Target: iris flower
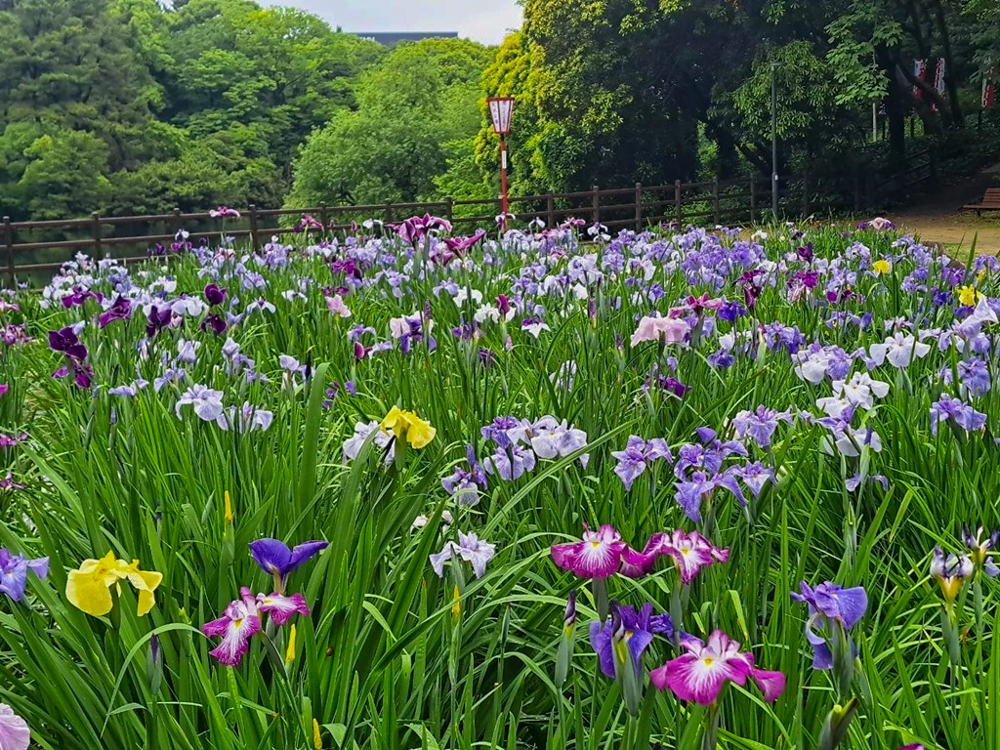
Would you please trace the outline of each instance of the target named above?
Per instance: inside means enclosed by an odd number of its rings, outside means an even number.
[[[835,628],[839,624],[846,634],[864,616],[868,605],[867,593],[863,587],[843,588],[830,582],[822,583],[813,588],[803,581],[800,585],[800,593],[791,592],[791,596],[795,601],[807,603],[809,608],[809,618],[806,623],[805,630],[806,638],[813,648],[814,655],[813,668],[817,670],[828,670],[834,668],[834,660],[830,645],[836,635]],[[813,628],[818,625],[819,633]]]
[[[284,591],[288,575],[309,559],[327,547],[329,543],[325,541],[314,540],[300,544],[291,549],[282,541],[271,538],[262,538],[249,544],[251,555],[264,572],[273,576],[275,580],[275,587],[280,592]]]
[[[271,620],[277,625],[282,625],[297,613],[307,617],[311,612],[301,593],[296,593],[291,596],[286,596],[276,591],[269,595],[258,594],[256,599],[258,611],[269,613]]]
[[[938,582],[946,602],[953,603],[957,597],[964,580],[972,575],[975,569],[974,563],[967,555],[945,554],[941,547],[935,547],[930,568],[930,573]]]
[[[237,666],[249,648],[250,639],[261,630],[260,614],[256,599],[249,588],[243,587],[241,591],[241,598],[230,603],[222,617],[202,625],[202,632],[209,636],[223,638],[222,642],[209,653],[222,664],[228,666]]]
[[[616,673],[614,647],[616,641],[626,643],[636,675],[641,674],[642,656],[654,639],[654,635],[662,635],[669,639],[673,639],[673,629],[670,615],[653,615],[653,603],[646,603],[638,612],[632,607],[611,603],[612,614],[606,622],[594,621],[590,623],[590,642],[598,658],[601,670],[608,678],[616,679]]]
[[[80,568],[69,572],[66,587],[66,596],[72,605],[92,616],[100,617],[111,611],[113,602],[110,589],[113,585],[120,594],[120,582],[125,579],[138,591],[137,615],[145,616],[155,604],[155,591],[162,581],[162,574],[156,571],[140,571],[138,559],[128,563],[124,560],[116,558],[110,550],[102,559],[87,559],[82,562]]]
[[[622,561],[622,557],[627,548],[627,544],[621,540],[619,532],[612,525],[604,524],[597,531],[585,530],[581,541],[567,544],[553,545],[550,550],[553,560],[558,567],[571,572],[582,578],[598,579],[609,577],[618,571]]]
[[[44,557],[33,559],[28,559],[23,555],[14,555],[4,548],[0,548],[0,592],[7,594],[13,601],[18,602],[24,597],[27,575],[29,570],[40,578],[46,578],[48,573],[49,557]]]
[[[30,729],[26,721],[14,712],[8,704],[0,704],[0,749],[5,750],[27,750],[30,744]]]
[[[402,410],[394,406],[381,422],[381,429],[386,432],[392,431],[398,440],[404,440],[413,447],[419,449],[424,447],[432,441],[436,434],[436,429],[427,422],[418,417],[416,412]]]
[[[461,559],[471,563],[476,578],[481,578],[485,573],[487,563],[495,557],[495,545],[480,539],[473,533],[466,534],[459,531],[459,543],[450,541],[446,542],[441,552],[430,555],[430,562],[433,569],[440,578],[444,576],[444,562],[451,559]]]
[[[650,676],[653,685],[660,690],[670,689],[680,700],[697,702],[706,705],[715,703],[726,681],[744,685],[749,676],[762,691],[765,701],[774,702],[783,692],[785,685],[784,673],[756,669],[753,654],[740,652],[740,644],[720,630],[715,630],[706,643],[692,636],[684,636],[679,644],[687,653],[651,671]]]
[[[630,340],[630,344],[633,348],[642,342],[653,341],[670,344],[683,343],[691,330],[691,326],[684,320],[679,318],[659,318],[643,316]]]
[[[991,550],[995,549],[1000,538],[1000,531],[995,531],[991,534],[984,537],[984,528],[980,526],[974,536],[969,529],[963,530],[962,535],[963,543],[969,548],[973,562],[977,569],[981,569],[988,577],[996,577],[1000,572],[1000,568],[987,556]]]

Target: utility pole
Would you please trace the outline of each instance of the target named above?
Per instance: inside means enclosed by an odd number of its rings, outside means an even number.
[[[778,62],[771,62],[771,102],[772,158],[772,203],[773,221],[778,222],[779,200],[778,150],[777,121],[777,78],[776,74]]]

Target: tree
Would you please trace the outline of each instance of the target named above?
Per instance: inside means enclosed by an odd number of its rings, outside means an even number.
[[[109,184],[105,175],[108,159],[108,146],[102,139],[90,132],[60,129],[39,137],[23,152],[28,162],[19,180],[18,188],[27,209],[34,218],[44,219],[77,216],[97,209],[105,198]]]
[[[363,76],[356,90],[357,111],[340,111],[328,126],[311,134],[295,164],[293,188],[286,202],[297,207],[337,201],[349,194],[356,202],[411,201],[435,195],[434,178],[446,172],[449,155],[446,145],[470,138],[478,130],[478,81],[490,57],[487,47],[461,39],[430,39],[396,47],[381,64]]]

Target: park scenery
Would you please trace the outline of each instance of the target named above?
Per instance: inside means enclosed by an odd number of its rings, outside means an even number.
[[[237,0],[192,0],[164,9],[151,0],[0,0],[0,183],[0,244],[8,283],[0,300],[0,750],[1000,750],[1000,384],[1000,262],[985,247],[998,142],[990,52],[1000,61],[1000,14],[992,2],[941,0],[794,3],[525,0],[523,26],[497,46],[441,37],[383,48],[305,13]],[[944,194],[969,206],[968,241],[933,241],[896,219]]]

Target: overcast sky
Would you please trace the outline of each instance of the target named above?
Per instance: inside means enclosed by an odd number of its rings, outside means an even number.
[[[521,9],[515,0],[261,0],[262,4],[274,4],[298,7],[322,17],[335,27],[339,26],[348,32],[456,31],[462,36],[486,43],[499,43],[509,29],[518,28],[521,24]]]

